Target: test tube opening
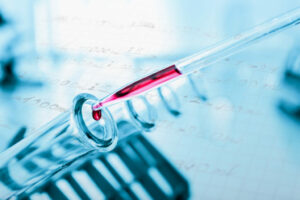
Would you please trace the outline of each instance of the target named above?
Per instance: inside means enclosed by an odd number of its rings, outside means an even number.
[[[181,113],[180,109],[181,105],[181,104],[177,95],[172,89],[171,87],[167,86],[163,86],[159,88],[158,89],[158,93],[160,98],[163,103],[163,104],[168,111],[168,112],[174,116],[179,116]]]
[[[157,119],[157,114],[155,109],[144,96],[138,96],[140,97],[130,99],[126,102],[126,106],[129,114],[134,123],[139,127],[146,131],[150,131],[151,130],[155,127],[155,122]]]
[[[77,127],[82,140],[100,151],[108,151],[115,147],[117,140],[117,130],[115,122],[110,112],[107,108],[101,108],[101,118],[98,120],[94,120],[92,113],[92,106],[99,100],[94,96],[89,94],[80,94],[75,97],[73,101],[73,115],[74,121]]]

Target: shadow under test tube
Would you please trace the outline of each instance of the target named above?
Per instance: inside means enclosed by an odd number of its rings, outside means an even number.
[[[82,94],[75,97],[72,110],[62,114],[31,135],[21,141],[0,154],[0,199],[5,199],[13,197],[38,184],[50,177],[57,172],[66,167],[79,158],[95,152],[103,151],[107,151],[113,148],[117,141],[117,132],[115,124],[110,113],[107,109],[103,110],[101,120],[97,121],[93,120],[90,114],[90,107],[98,98],[88,94]]]

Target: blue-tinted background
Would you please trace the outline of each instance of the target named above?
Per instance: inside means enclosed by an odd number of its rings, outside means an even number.
[[[130,0],[99,1],[95,0],[41,0],[20,2],[14,1],[0,1],[0,10],[6,22],[0,28],[0,42],[1,78],[5,77],[4,65],[13,60],[14,80],[1,85],[0,94],[0,151],[6,149],[8,143],[22,126],[26,126],[30,132],[69,108],[73,98],[77,93],[86,92],[91,93],[101,98],[121,86],[172,62],[202,49],[223,39],[259,24],[270,18],[300,6],[300,1],[269,0],[261,1],[216,0],[212,1],[153,1],[145,2]],[[299,104],[299,85],[293,88],[283,83],[286,60],[291,51],[299,46],[299,37],[300,29],[296,27],[261,42],[231,57],[205,69],[195,76],[208,100],[204,101],[200,100],[188,89],[179,88],[176,92],[181,97],[182,115],[176,118],[168,115],[162,110],[156,129],[146,135],[180,170],[188,178],[191,188],[191,199],[300,199],[300,124],[295,118],[284,113],[277,107],[282,98]]]

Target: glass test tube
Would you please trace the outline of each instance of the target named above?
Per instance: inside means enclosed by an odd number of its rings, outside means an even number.
[[[110,113],[107,109],[103,110],[102,120],[94,121],[90,115],[90,107],[98,98],[88,94],[81,94],[74,98],[73,106],[71,110],[62,114],[35,132],[0,154],[0,199],[4,199],[11,198],[20,194],[30,188],[40,183],[50,177],[57,172],[66,167],[79,158],[86,156],[94,152],[107,151],[114,147],[117,141],[117,129]]]
[[[72,110],[62,114],[29,136],[0,154],[0,198],[3,199],[14,197],[31,188],[36,186],[49,178],[56,173],[65,168],[78,159],[95,153],[108,151],[115,147],[118,140],[128,137],[135,132],[131,130],[126,132],[126,126],[129,122],[136,127],[136,130],[141,130],[147,132],[151,131],[156,125],[159,114],[164,114],[168,113],[172,116],[176,117],[181,114],[181,105],[179,97],[170,83],[144,94],[127,101],[112,105],[102,109],[102,116],[100,120],[96,121],[92,118],[91,107],[98,99],[92,95],[88,94],[81,94],[74,98]],[[187,77],[183,77],[175,81],[177,86],[187,91],[187,84],[189,87],[199,99],[205,100],[203,90],[198,88],[200,79],[191,79],[194,74]],[[168,112],[160,112],[164,110]]]

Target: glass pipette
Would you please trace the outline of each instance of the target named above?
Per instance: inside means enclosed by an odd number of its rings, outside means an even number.
[[[266,22],[251,29],[226,40],[220,42],[204,50],[180,60],[171,65],[134,82],[122,88],[113,94],[109,95],[92,106],[93,112],[93,118],[98,121],[101,117],[101,108],[105,107],[112,104],[129,99],[161,85],[180,76],[189,74],[214,63],[221,59],[223,59],[262,39],[266,38],[273,35],[278,32],[294,26],[300,24],[300,8],[298,8],[276,17]]]

